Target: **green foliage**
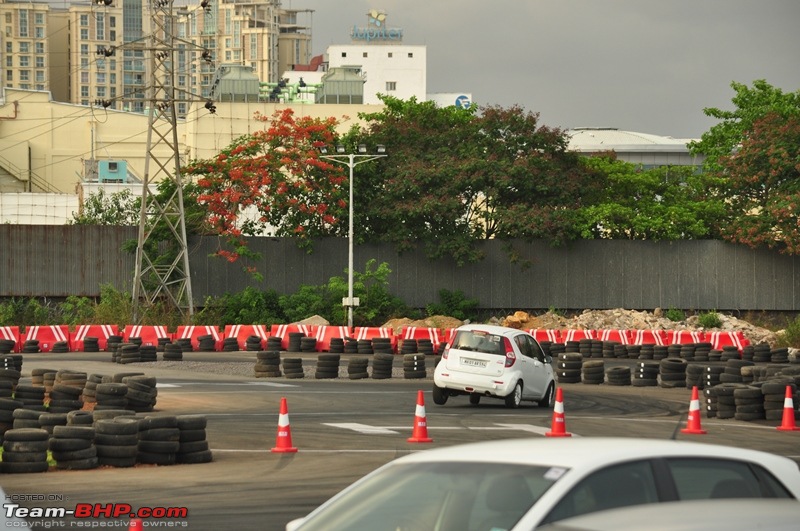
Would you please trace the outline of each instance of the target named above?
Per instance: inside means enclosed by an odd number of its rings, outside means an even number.
[[[243,291],[233,294],[226,294],[218,299],[207,298],[205,305],[195,316],[194,320],[195,324],[218,325],[222,326],[232,324],[273,324],[285,322],[286,318],[280,306],[278,293],[273,290],[263,291],[248,286]]]
[[[73,225],[121,225],[134,226],[138,225],[140,217],[140,200],[134,196],[128,188],[108,194],[101,188],[97,192],[91,193],[84,200],[78,213],[73,213],[73,218],[66,223]]]
[[[364,272],[353,271],[353,294],[360,299],[360,305],[354,309],[354,326],[375,326],[406,311],[406,307],[400,299],[390,294],[388,287],[388,281],[391,271],[387,263],[382,263],[375,268],[376,260],[372,259],[366,263]],[[332,277],[327,285],[319,286],[304,285],[294,294],[280,297],[280,305],[289,322],[296,322],[314,315],[320,315],[332,324],[344,326],[347,322],[347,312],[340,302],[348,295],[348,285],[346,277]]]
[[[439,303],[432,303],[427,305],[426,310],[428,316],[441,315],[450,316],[463,321],[468,320],[473,321],[477,319],[477,310],[479,303],[478,299],[468,299],[462,291],[458,290],[454,292],[442,288],[439,292]]]
[[[26,298],[11,298],[0,304],[0,325],[7,326],[27,326],[51,324],[55,313],[54,309],[34,298]]]
[[[132,322],[132,298],[130,293],[120,291],[110,284],[102,284],[100,287],[100,301],[95,307],[94,322],[98,324],[116,324],[120,326],[124,326]],[[159,323],[151,323],[163,325],[168,324],[166,321]],[[172,317],[170,321],[175,320]]]
[[[675,322],[679,322],[684,321],[686,317],[684,311],[679,309],[673,308],[669,308],[665,315],[668,320]]]
[[[719,314],[715,311],[711,311],[707,312],[703,312],[698,315],[698,323],[703,327],[708,329],[713,328],[718,328],[722,326],[722,322]]]
[[[796,348],[800,348],[800,315],[793,320],[788,322],[781,334],[778,335],[778,346]]]
[[[62,323],[70,325],[85,324],[90,324],[94,322],[95,316],[95,306],[93,301],[87,297],[69,296],[66,300],[59,305],[59,309]]]

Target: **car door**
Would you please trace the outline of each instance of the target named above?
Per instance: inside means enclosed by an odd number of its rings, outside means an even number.
[[[527,399],[538,399],[542,397],[546,390],[548,382],[547,373],[544,366],[544,354],[531,335],[522,333],[515,336],[515,342],[521,354],[521,368],[524,385],[523,393],[523,397]]]

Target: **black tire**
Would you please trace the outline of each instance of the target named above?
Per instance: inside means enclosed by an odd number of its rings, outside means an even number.
[[[96,446],[97,456],[102,459],[107,458],[111,458],[116,459],[120,458],[131,459],[135,459],[138,454],[138,449],[137,445],[106,445],[98,444]]]
[[[179,441],[162,441],[140,440],[138,444],[139,453],[177,453],[180,446]]]
[[[176,427],[174,428],[155,428],[147,430],[141,430],[139,434],[139,441],[178,441],[180,438],[180,429]]]
[[[137,456],[136,461],[143,464],[168,465],[172,465],[176,463],[176,453],[159,453],[140,451]]]
[[[202,441],[185,442],[181,442],[178,450],[178,454],[191,453],[209,450],[208,441],[202,440]]]
[[[93,443],[92,440],[73,438],[68,438],[54,437],[49,440],[49,449],[54,452],[67,452],[86,449],[91,447]]]
[[[91,458],[97,456],[96,447],[92,446],[81,450],[77,450],[65,452],[51,452],[53,458],[56,462],[65,461],[79,460]]]
[[[434,384],[432,391],[432,395],[434,404],[438,405],[442,405],[446,404],[447,400],[448,400],[449,394],[445,388],[441,388]],[[375,377],[373,374],[373,378]]]
[[[21,451],[7,451],[3,453],[3,462],[19,463],[42,462],[46,462],[48,455],[46,451],[42,452],[38,451],[37,452]]]
[[[181,429],[179,441],[182,443],[187,442],[191,442],[205,440],[207,439],[207,434],[205,428],[200,428],[196,429]]]
[[[118,458],[110,457],[99,457],[98,459],[99,465],[104,466],[109,466],[117,468],[127,468],[134,467],[137,462],[137,457],[122,457]]]
[[[504,398],[506,407],[509,408],[518,408],[521,402],[522,392],[522,381],[517,381],[511,393]]]
[[[99,460],[97,456],[83,459],[64,461],[57,461],[56,468],[63,470],[87,470],[97,468],[99,465]]]
[[[4,461],[0,465],[0,470],[4,473],[36,473],[47,472],[49,469],[49,465],[46,461],[42,462],[33,462],[15,463]]]
[[[548,386],[547,390],[544,396],[541,400],[537,401],[537,406],[542,407],[553,408],[555,403],[555,384],[551,382]]]
[[[479,404],[481,399],[481,395],[477,393],[471,393],[469,396],[469,403],[474,406],[480,405]]]
[[[138,435],[136,434],[125,435],[107,434],[98,433],[95,438],[95,445],[114,446],[136,446],[138,443]]]
[[[206,463],[211,462],[213,458],[211,450],[205,450],[205,451],[186,453],[177,454],[176,458],[176,462],[182,464],[191,464]]]

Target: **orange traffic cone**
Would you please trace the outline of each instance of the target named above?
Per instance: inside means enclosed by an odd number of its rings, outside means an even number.
[[[292,446],[291,430],[289,420],[287,402],[285,397],[281,397],[277,436],[276,439],[276,446],[270,451],[277,453],[286,453],[297,452],[297,448]]]
[[[143,524],[141,519],[135,518],[131,520],[129,527],[129,531],[143,531]]]
[[[687,427],[681,430],[681,433],[692,434],[706,434],[707,432],[701,428],[699,399],[697,386],[693,386],[687,423]]]
[[[426,416],[424,402],[424,395],[422,390],[419,390],[418,392],[412,436],[406,440],[409,442],[414,442],[423,443],[432,442],[432,439],[428,437]]]
[[[790,385],[786,385],[786,390],[782,420],[782,424],[777,429],[781,431],[796,431],[800,430],[796,425],[795,420],[795,413],[793,401],[792,389]]]
[[[570,437],[573,435],[566,431],[562,389],[560,387],[556,389],[556,396],[551,425],[551,430],[545,433],[545,437]]]

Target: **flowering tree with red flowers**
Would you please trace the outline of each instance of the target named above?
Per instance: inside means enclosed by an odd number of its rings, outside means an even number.
[[[194,161],[185,167],[184,172],[195,177],[200,191],[198,202],[208,208],[208,224],[214,232],[225,237],[231,249],[220,249],[216,254],[234,263],[240,256],[257,257],[247,246],[246,236],[265,234],[294,237],[303,245],[310,246],[313,238],[343,234],[346,229],[347,213],[347,177],[342,167],[319,158],[318,147],[335,143],[339,121],[333,118],[296,117],[291,109],[277,111],[270,117],[256,113],[255,119],[265,124],[263,129],[239,138],[212,159]]]

